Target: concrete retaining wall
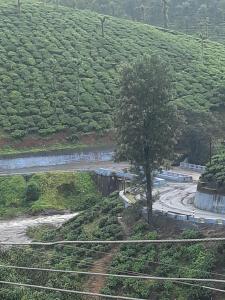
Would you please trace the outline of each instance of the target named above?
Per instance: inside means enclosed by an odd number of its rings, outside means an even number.
[[[197,191],[194,202],[194,204],[197,208],[208,211],[222,214],[224,213],[225,215],[225,196],[224,196],[217,194],[209,194]]]

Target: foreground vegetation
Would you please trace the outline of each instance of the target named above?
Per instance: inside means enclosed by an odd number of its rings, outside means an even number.
[[[1,58],[0,93],[1,97],[0,120],[0,125],[6,133],[16,138],[20,138],[29,134],[50,135],[55,132],[68,128],[72,130],[71,139],[77,142],[77,135],[82,132],[101,131],[112,127],[111,117],[114,100],[118,95],[118,80],[120,68],[123,63],[130,62],[135,58],[144,54],[151,54],[156,52],[172,65],[175,71],[176,102],[183,111],[189,120],[194,121],[193,113],[204,114],[210,110],[217,111],[223,106],[223,94],[220,89],[224,84],[225,50],[222,45],[206,42],[203,50],[201,41],[181,34],[163,32],[147,25],[110,17],[104,23],[104,35],[102,37],[101,22],[97,14],[85,11],[71,10],[64,7],[59,10],[55,7],[38,4],[23,4],[20,17],[13,2],[0,2],[1,12]]]
[[[44,174],[24,175],[26,176],[21,175],[0,177],[0,217],[10,217],[26,213],[33,214],[44,212],[70,210],[75,211],[82,210],[90,206],[96,202],[99,196],[96,190],[96,188],[91,178],[91,175],[87,173],[42,173]]]
[[[95,206],[91,206],[74,220],[67,223],[64,227],[57,229],[46,227],[42,227],[39,229],[29,230],[30,236],[37,240],[48,241],[55,241],[61,239],[71,240],[100,239],[121,239],[123,235],[122,229],[118,222],[117,216],[123,209],[123,205],[116,196],[106,199],[98,198],[98,202]],[[94,261],[101,257],[111,249],[106,245],[94,245],[88,246],[82,245],[80,246],[56,246],[52,248],[13,248],[7,251],[2,250],[0,254],[0,262],[6,264],[13,264],[30,267],[31,265],[37,267],[73,270],[87,270],[91,268]],[[84,284],[88,281],[86,276],[61,274],[45,272],[19,271],[14,270],[10,271],[2,267],[0,274],[0,280],[18,281],[55,287],[59,287],[69,289],[82,290],[89,288]],[[79,296],[60,293],[43,291],[43,292],[26,289],[14,288],[9,288],[3,285],[0,290],[0,298],[6,300],[38,300],[42,299],[55,300],[84,299]]]
[[[112,273],[125,273],[128,271],[132,274],[142,274],[151,276],[166,277],[184,277],[207,278],[213,277],[211,273],[217,264],[221,264],[223,271],[225,267],[224,261],[225,255],[224,246],[209,247],[202,244],[176,245],[171,245],[170,244],[157,246],[153,245],[126,245],[122,246],[112,262]],[[125,292],[134,297],[140,297],[145,299],[170,300],[168,299],[191,300],[195,300],[199,299],[210,300],[213,294],[206,290],[192,286],[187,286],[173,282],[147,281],[131,279],[110,278],[104,290],[105,293],[120,294]],[[140,221],[133,227],[131,237],[133,239],[155,239],[159,238],[159,233],[155,232],[149,232],[148,226],[144,223]],[[194,230],[186,230],[178,237],[183,238],[201,238],[203,234]]]
[[[212,157],[211,163],[208,163],[205,173],[201,176],[201,181],[205,182],[208,185],[212,186],[216,188],[225,190],[225,152],[222,152]]]
[[[108,245],[93,245],[65,246],[61,245],[50,247],[28,247],[5,249],[1,249],[0,256],[0,264],[44,268],[52,268],[64,270],[75,270],[84,271],[88,270],[101,272],[105,266],[107,272],[125,274],[146,274],[160,276],[195,277],[210,278],[215,270],[224,273],[225,267],[225,253],[223,244],[214,245],[190,244],[188,245],[136,245],[122,246],[115,249]],[[198,231],[186,231],[181,234],[182,229],[172,231],[173,226],[168,227],[168,219],[164,231],[160,226],[160,221],[158,225],[158,232],[151,230],[135,211],[131,209],[124,211],[123,204],[116,193],[107,198],[98,197],[95,205],[87,205],[86,209],[77,217],[58,229],[51,227],[42,226],[38,228],[27,230],[30,237],[37,241],[78,240],[89,240],[93,239],[100,240],[117,240],[125,238],[139,239],[153,239],[162,238],[162,234],[172,237],[194,238],[203,236]],[[187,300],[202,300],[219,299],[209,291],[196,287],[191,287],[175,283],[113,278],[109,278],[101,292],[106,294],[123,295],[147,299],[154,299],[167,300],[171,299]],[[31,271],[8,269],[1,266],[0,279],[1,280],[70,289],[91,291],[91,279],[85,275],[60,274],[43,271]],[[2,285],[0,291],[0,298],[6,300],[38,300],[42,299],[51,300],[68,300],[72,299],[81,300],[80,296],[47,291],[36,291],[32,289],[13,287]],[[100,263],[99,259],[103,258],[108,253],[114,253],[112,262],[108,262],[106,266]],[[117,219],[123,214],[123,227]]]

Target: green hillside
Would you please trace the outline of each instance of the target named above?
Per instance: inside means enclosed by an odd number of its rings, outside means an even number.
[[[201,42],[188,36],[160,31],[150,26],[110,17],[105,21],[105,36],[101,36],[101,23],[98,15],[87,11],[78,11],[60,7],[59,9],[41,4],[23,4],[20,17],[17,12],[14,2],[10,4],[0,3],[1,18],[0,19],[0,128],[14,137],[22,137],[28,134],[48,135],[71,127],[74,133],[81,132],[101,131],[112,126],[111,117],[114,100],[118,93],[118,85],[119,71],[122,64],[126,62],[132,62],[139,56],[156,52],[171,63],[176,73],[177,103],[186,110],[207,110],[218,101],[214,96],[220,86],[224,85],[225,71],[225,50],[223,46],[212,42],[206,42],[202,64],[202,51]]]

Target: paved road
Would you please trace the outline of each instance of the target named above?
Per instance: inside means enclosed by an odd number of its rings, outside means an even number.
[[[197,183],[168,183],[168,185],[155,190],[155,192],[159,192],[161,198],[154,204],[153,209],[158,210],[165,212],[173,212],[181,214],[189,215],[193,216],[193,213],[195,218],[223,219],[225,219],[225,214],[218,214],[198,209],[194,207],[193,202],[195,195],[197,187]]]
[[[125,162],[119,163],[115,163],[112,161],[101,161],[97,162],[75,162],[67,164],[61,165],[54,165],[45,167],[41,167],[37,166],[36,167],[24,168],[13,170],[8,170],[0,171],[0,176],[12,175],[25,174],[29,174],[47,172],[63,172],[84,171],[88,171],[95,170],[98,168],[109,168],[115,170],[119,170],[130,167],[129,166],[129,164]]]

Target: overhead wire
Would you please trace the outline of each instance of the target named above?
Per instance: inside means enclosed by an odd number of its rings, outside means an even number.
[[[69,245],[90,244],[160,244],[164,243],[169,244],[196,243],[220,242],[225,242],[225,237],[221,237],[223,238],[211,238],[189,239],[173,239],[151,240],[74,240],[72,241],[66,240],[51,242],[0,242],[0,246],[29,246],[27,245],[34,246],[46,246],[65,245]]]
[[[118,274],[106,273],[98,272],[78,271],[65,270],[57,269],[37,268],[33,267],[22,267],[10,265],[0,265],[0,267],[2,267],[12,269],[17,269],[37,271],[42,271],[58,273],[76,274],[83,275],[99,276],[110,277],[122,278],[133,279],[156,280],[165,281],[188,281],[192,282],[193,281],[200,282],[221,283],[225,284],[225,280],[217,279],[206,278],[202,278],[176,277],[161,277],[157,276],[141,275],[128,275]]]
[[[88,295],[86,296],[97,297],[113,299],[130,300],[145,300],[147,299],[139,298],[135,298],[123,296],[118,296],[108,295],[96,293],[86,292],[74,290],[70,290],[66,289],[56,288],[45,286],[33,285],[29,284],[19,283],[4,281],[0,281],[0,284],[7,285],[22,287],[32,288],[37,289],[41,289],[51,291],[67,293],[71,294]]]

